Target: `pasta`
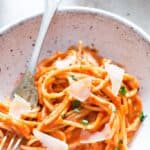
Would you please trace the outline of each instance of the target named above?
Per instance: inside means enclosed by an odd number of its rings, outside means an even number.
[[[136,78],[129,74],[124,72],[124,68],[119,66],[108,59],[98,56],[96,50],[85,46],[81,42],[77,46],[72,46],[65,53],[58,52],[49,58],[45,59],[38,64],[35,76],[35,86],[37,87],[39,98],[39,102],[37,108],[32,109],[31,111],[21,112],[20,118],[16,118],[10,114],[10,103],[13,103],[9,100],[0,103],[0,135],[2,140],[7,133],[11,139],[11,136],[15,133],[23,138],[23,142],[21,144],[20,149],[25,150],[42,150],[49,149],[54,146],[52,149],[60,149],[54,147],[60,144],[64,149],[75,150],[75,149],[82,150],[127,150],[128,146],[143,120],[144,115],[142,112],[142,104],[138,92],[139,84]],[[42,137],[47,137],[51,137],[49,141],[53,140],[57,144],[46,146],[49,144],[42,142]],[[40,138],[37,137],[39,130]]]

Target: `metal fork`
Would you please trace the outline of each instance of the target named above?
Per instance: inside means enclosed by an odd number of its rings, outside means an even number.
[[[62,0],[46,0],[46,6],[45,11],[43,16],[41,25],[37,40],[33,51],[32,54],[32,56],[29,64],[20,83],[14,90],[11,97],[13,98],[14,94],[17,94],[22,97],[26,100],[31,103],[32,107],[36,107],[38,102],[38,96],[37,91],[34,85],[34,80],[33,75],[35,72],[36,65],[39,57],[41,48],[50,23],[61,1]],[[10,141],[6,149],[9,150],[16,150],[20,145],[22,141],[22,138],[18,138],[15,134]],[[4,150],[4,146],[8,138],[8,137],[7,133],[2,140],[0,144],[0,150]]]
[[[0,144],[0,150],[5,150],[3,149],[10,150],[17,150],[19,147],[22,141],[22,137],[18,137],[15,135],[13,136],[9,142],[10,143],[6,146],[8,147],[4,147],[6,142],[8,138],[8,133],[7,133],[2,140]]]
[[[31,103],[32,107],[36,107],[38,102],[38,96],[37,91],[34,85],[34,80],[33,75],[35,72],[36,65],[40,54],[41,47],[48,29],[49,25],[50,24],[53,17],[61,1],[62,0],[46,0],[46,5],[45,12],[43,16],[41,25],[39,33],[34,49],[32,53],[32,56],[29,64],[20,83],[14,90],[11,97],[13,97],[15,93],[22,97],[26,100]]]

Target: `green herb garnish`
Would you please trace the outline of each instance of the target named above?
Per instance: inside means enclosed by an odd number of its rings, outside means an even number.
[[[70,75],[71,78],[75,81],[77,81],[77,77],[76,79],[75,75]]]
[[[147,116],[146,114],[145,116],[143,112],[141,112],[140,117],[140,121],[143,122]]]
[[[123,140],[119,140],[119,144],[123,144]]]
[[[115,147],[114,150],[119,150],[119,147]]]
[[[55,101],[55,98],[53,98],[49,99],[53,102]]]
[[[113,112],[116,113],[117,111],[116,107],[114,110],[113,108]]]
[[[90,122],[86,119],[84,119],[80,122],[84,125],[88,125],[89,123]]]
[[[66,118],[65,117],[65,113],[62,113],[61,116],[62,119]]]
[[[73,109],[78,108],[80,104],[80,101],[76,100],[75,100],[72,105],[73,107]]]
[[[75,108],[74,111],[75,112],[77,113],[81,111],[77,108]]]
[[[80,68],[81,69],[83,69],[83,65],[81,63]]]
[[[120,89],[119,93],[123,95],[126,95],[127,91],[126,87],[122,86]]]

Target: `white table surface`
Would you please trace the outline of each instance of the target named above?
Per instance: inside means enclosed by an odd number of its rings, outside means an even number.
[[[74,5],[93,7],[104,9],[109,11],[114,12],[132,21],[143,28],[146,31],[150,34],[150,0],[63,0],[61,6],[76,6]],[[0,28],[1,28],[16,21],[16,20],[20,20],[38,13],[43,11],[44,7],[44,0],[0,0]]]

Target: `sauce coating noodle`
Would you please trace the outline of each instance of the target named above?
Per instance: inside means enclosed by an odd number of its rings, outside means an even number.
[[[0,105],[0,135],[2,140],[6,133],[11,137],[15,133],[24,138],[24,140],[20,147],[23,150],[44,150],[46,149],[38,139],[33,134],[33,129],[36,129],[44,133],[66,142],[69,146],[69,150],[117,150],[128,150],[127,144],[128,145],[141,124],[140,117],[142,110],[142,106],[140,98],[138,94],[139,84],[135,77],[129,74],[124,73],[118,94],[116,95],[111,91],[112,85],[111,80],[105,68],[105,64],[114,64],[111,60],[98,56],[95,50],[88,47],[84,47],[81,43],[76,47],[74,46],[69,48],[66,53],[58,52],[49,58],[45,59],[38,64],[35,76],[35,86],[37,87],[39,98],[39,103],[37,108],[28,113],[21,115],[21,118],[17,119],[9,115],[9,103],[1,102]],[[86,83],[82,82],[86,80]]]

